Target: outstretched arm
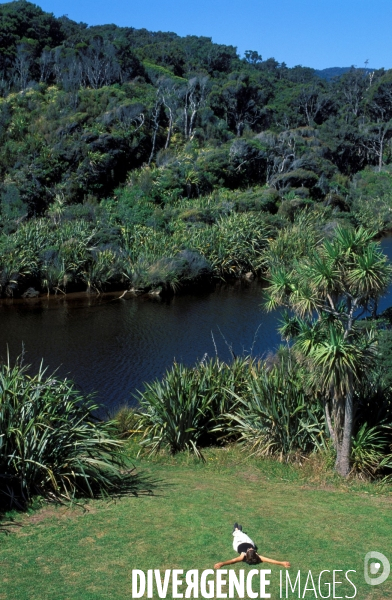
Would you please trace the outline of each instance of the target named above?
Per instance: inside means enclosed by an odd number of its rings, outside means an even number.
[[[290,566],[290,562],[284,561],[279,561],[258,555],[261,561],[264,562],[279,565],[289,568]]]
[[[226,561],[216,563],[214,566],[214,569],[219,569],[223,566],[231,564],[235,564],[235,563],[243,561],[244,553],[243,553],[237,557],[234,558]]]

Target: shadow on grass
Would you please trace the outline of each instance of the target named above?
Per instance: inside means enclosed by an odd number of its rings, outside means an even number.
[[[99,500],[111,502],[124,498],[131,497],[138,498],[148,496],[163,496],[163,489],[171,485],[162,480],[145,473],[140,474],[131,469],[126,474],[123,481],[123,485],[119,484],[118,488],[111,493],[95,493],[91,496],[81,494],[76,497],[69,499],[65,497],[58,497],[52,494],[44,496],[40,495],[33,496],[30,501],[23,504],[14,502],[12,508],[3,504],[0,508],[0,534],[8,535],[15,532],[16,529],[22,527],[25,523],[17,519],[29,513],[35,513],[44,508],[60,506],[71,508],[78,508],[85,512],[88,511],[87,507],[89,501]]]
[[[19,521],[14,520],[14,518],[0,512],[0,534],[3,534],[8,535],[14,532],[16,527],[17,528],[18,528],[22,527],[22,523],[18,522]]]
[[[119,489],[115,493],[108,495],[99,495],[96,497],[107,498],[117,498],[133,496],[135,497],[146,496],[158,496],[160,490],[170,484],[168,484],[162,480],[145,473],[139,474],[134,467],[129,474],[132,474],[132,480],[124,486],[124,489]]]

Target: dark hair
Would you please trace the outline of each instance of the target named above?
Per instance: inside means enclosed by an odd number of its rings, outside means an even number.
[[[245,558],[245,562],[250,565],[254,565],[260,563],[261,561],[259,557],[254,548],[249,548],[246,552]]]

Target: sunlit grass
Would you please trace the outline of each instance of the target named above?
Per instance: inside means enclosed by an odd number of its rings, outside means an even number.
[[[342,483],[332,474],[327,476],[321,467],[307,470],[273,461],[247,458],[237,447],[207,450],[204,465],[188,452],[174,456],[163,454],[149,461],[144,458],[139,467],[162,480],[155,495],[112,502],[92,501],[84,508],[46,508],[22,518],[23,526],[10,535],[1,537],[0,560],[2,567],[2,583],[0,597],[4,600],[47,600],[123,599],[131,597],[131,569],[208,569],[216,562],[233,557],[231,533],[232,523],[237,519],[255,540],[263,555],[292,561],[291,573],[312,571],[316,575],[323,569],[354,569],[353,580],[359,590],[356,598],[373,600],[390,597],[392,590],[391,581],[372,589],[363,582],[363,559],[368,550],[376,550],[388,555],[392,530],[390,515],[391,490],[355,481]],[[272,599],[278,598],[279,567],[271,566]],[[340,595],[352,595],[353,588],[341,586]],[[247,564],[233,567],[248,569]]]

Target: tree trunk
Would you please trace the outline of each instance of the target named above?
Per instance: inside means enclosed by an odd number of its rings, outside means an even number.
[[[344,422],[343,437],[342,442],[338,449],[337,459],[335,467],[337,471],[341,476],[346,477],[350,474],[350,464],[354,418],[353,393],[353,388],[352,375],[349,376],[349,389],[346,398],[345,405]]]
[[[381,137],[380,143],[379,162],[379,172],[381,172],[383,163],[383,159],[384,141],[384,133]]]
[[[325,403],[325,412],[326,420],[331,440],[335,449],[336,451],[337,449],[337,445],[335,433],[332,424],[330,412],[329,407],[329,403],[328,399]]]
[[[161,103],[159,95],[155,103],[154,108],[152,112],[153,134],[152,139],[152,147],[148,163],[149,166],[153,159],[155,151],[157,133],[159,128],[159,115],[161,107]],[[158,94],[159,89],[157,93]]]
[[[198,110],[194,109],[191,114],[189,127],[188,136],[189,139],[192,140],[194,133],[193,129],[194,127],[195,118]]]
[[[343,439],[344,421],[345,405],[344,396],[343,398],[340,393],[337,397],[335,396],[333,403],[332,418],[334,429],[336,445],[336,448],[340,447],[342,443]]]
[[[157,134],[157,130],[155,127],[153,131],[152,142],[152,147],[148,162],[148,166],[150,166],[151,163],[154,156],[155,150],[156,140]]]
[[[167,149],[169,145],[171,137],[173,122],[172,112],[170,108],[169,111],[169,123],[167,136],[165,146],[164,148]]]
[[[185,140],[188,136],[188,113],[187,98],[187,94],[186,97],[186,101],[184,109],[184,132]]]
[[[334,396],[332,406],[332,419],[334,435],[333,443],[336,451],[336,455],[335,470],[339,471],[339,465],[342,443],[343,443],[344,429],[345,405],[345,398],[339,393],[335,392],[336,395]]]

